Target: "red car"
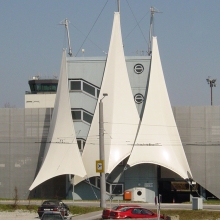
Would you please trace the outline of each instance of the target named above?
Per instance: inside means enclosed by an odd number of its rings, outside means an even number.
[[[141,206],[130,204],[122,204],[124,205],[119,205],[115,206],[111,209],[104,209],[102,213],[102,219],[109,219],[110,217],[110,212],[113,210],[119,210],[126,207],[139,207]]]
[[[113,219],[118,219],[135,218],[142,218],[157,219],[157,214],[147,209],[139,207],[126,207],[116,211],[118,210],[112,211],[110,213],[110,218]],[[160,215],[160,219],[164,219],[164,216],[162,215]]]

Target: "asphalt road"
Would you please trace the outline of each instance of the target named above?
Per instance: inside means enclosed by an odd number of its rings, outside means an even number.
[[[192,204],[171,203],[170,203],[161,203],[161,209],[173,209],[188,210],[192,210]],[[100,203],[98,202],[89,202],[69,201],[65,201],[66,204],[70,205],[81,206],[85,206],[90,207],[88,206],[100,207]],[[203,204],[203,209],[208,210],[213,210],[220,211],[220,205],[211,205]],[[157,207],[152,203],[138,203],[136,202],[134,203],[148,209],[157,209]],[[118,204],[119,203],[115,202],[113,203],[106,203],[108,209],[109,208],[110,208]],[[120,204],[124,204],[122,203],[120,202]],[[133,202],[128,202],[131,203]]]
[[[13,212],[9,213],[5,212],[0,213],[0,220],[6,219],[11,220],[9,219],[24,220],[29,220],[31,219],[35,220],[39,220],[37,213],[30,213],[26,212],[16,211],[17,212]],[[90,213],[87,214],[74,216],[70,216],[67,220],[96,220],[101,218],[101,215],[102,211],[99,211]],[[162,203],[161,206],[161,210],[170,209],[188,210],[192,210],[192,204],[182,204],[172,203],[170,204],[166,203]],[[70,206],[74,205],[75,206],[81,206],[88,207],[90,206],[97,207],[101,206],[99,202],[71,201],[67,200],[69,201],[63,201]],[[209,205],[203,204],[203,209],[206,210],[220,211],[220,205]],[[30,201],[30,204],[28,200],[23,200],[18,202],[18,204],[26,205],[28,204],[35,205],[39,205],[43,202],[39,200],[37,201]],[[158,208],[154,205],[156,204],[144,203],[134,203],[140,205],[143,207],[150,209],[154,209]],[[111,208],[119,203],[113,202],[115,203],[107,203],[107,208]],[[13,201],[0,201],[0,204],[12,204],[15,202]]]
[[[90,207],[88,206],[95,207],[100,207],[100,202],[98,201],[77,201],[63,200],[63,202],[70,206],[77,206]],[[191,210],[192,208],[192,204],[172,203],[161,203],[161,209],[176,209]],[[30,200],[32,201],[24,200],[20,200],[19,199],[18,204],[25,205],[29,204],[32,205],[41,205],[41,202],[42,204],[43,200]],[[220,211],[220,205],[211,205],[203,204],[203,209],[208,210],[213,210]],[[157,207],[152,203],[139,203],[135,202],[135,204],[137,204],[146,208],[151,209],[156,209]],[[118,204],[119,202],[120,204],[133,203],[131,202],[121,203],[120,201],[118,202],[112,202],[114,203],[107,202],[106,204],[107,208],[110,208]],[[15,202],[12,200],[0,200],[0,204],[12,204]]]

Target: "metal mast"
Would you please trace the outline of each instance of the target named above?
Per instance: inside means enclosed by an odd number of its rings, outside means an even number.
[[[150,21],[150,28],[149,35],[148,50],[148,55],[151,55],[152,51],[152,42],[153,30],[153,26],[154,14],[155,12],[158,13],[160,12],[157,10],[156,11],[154,7],[151,7],[150,10],[151,14]]]
[[[102,208],[106,208],[106,184],[105,167],[105,161],[104,144],[104,130],[103,113],[103,102],[102,100],[109,94],[105,93],[104,93],[102,98],[100,99],[99,106],[99,139],[100,157],[100,161],[102,161],[104,167],[103,168],[102,172],[100,172],[100,207]]]
[[[217,79],[211,79],[210,75],[206,80],[209,85],[210,85],[211,93],[211,107],[213,104],[213,99],[212,88],[215,87],[216,87],[216,83]]]
[[[117,0],[118,7],[118,11],[120,14],[120,0]]]
[[[68,19],[65,19],[65,20],[60,23],[60,24],[65,25],[65,29],[66,27],[68,41],[69,53],[68,53],[71,58],[72,54],[72,51],[70,43],[70,37],[68,25],[69,22]]]

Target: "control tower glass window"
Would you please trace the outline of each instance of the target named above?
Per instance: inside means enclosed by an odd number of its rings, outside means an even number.
[[[83,120],[91,124],[93,117],[93,116],[87,113],[88,112],[83,112]]]
[[[95,96],[95,88],[84,82],[83,83],[83,90],[88,93],[94,96]]]
[[[81,90],[81,81],[71,81],[71,90]]]
[[[81,118],[81,110],[77,110],[79,111],[72,111],[72,116],[73,120],[81,120],[82,116]]]
[[[100,90],[97,86],[94,85],[89,83],[90,82],[85,82],[84,80],[78,79],[76,80],[71,80],[70,83],[70,91],[78,91],[76,92],[80,91],[84,93],[86,93],[94,97],[98,98]]]

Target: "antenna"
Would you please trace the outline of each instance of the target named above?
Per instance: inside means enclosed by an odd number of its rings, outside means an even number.
[[[149,35],[148,50],[148,55],[151,55],[152,51],[152,39],[153,31],[153,27],[154,13],[162,13],[156,9],[155,11],[155,9],[152,5],[150,9],[151,14],[150,21],[150,28]]]
[[[66,27],[68,41],[69,53],[68,53],[71,58],[72,54],[72,51],[70,43],[70,37],[68,25],[69,22],[67,18],[64,20],[59,24],[64,25],[65,25],[65,29]]]
[[[118,11],[120,14],[120,0],[117,0],[118,7]]]

